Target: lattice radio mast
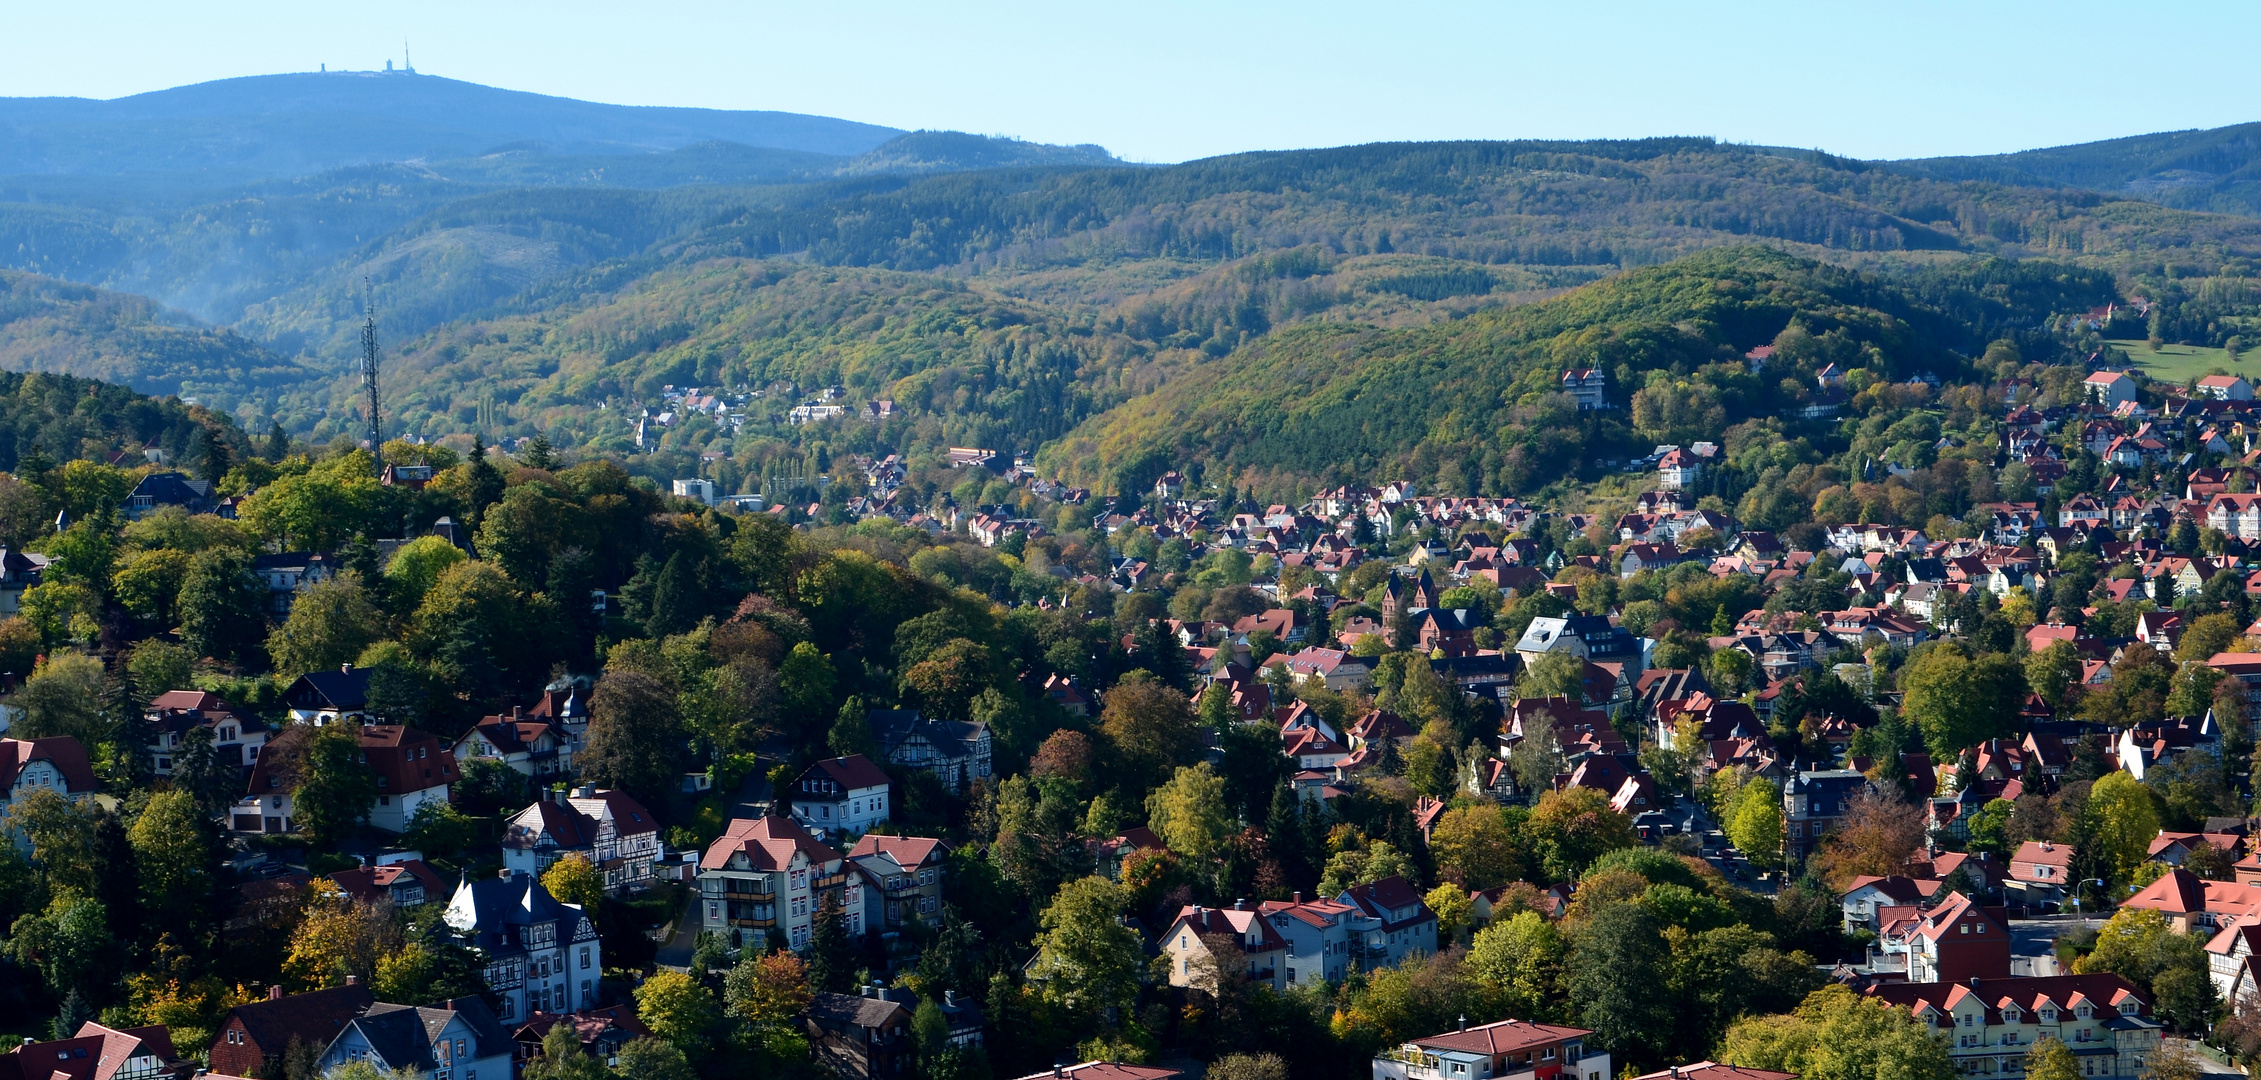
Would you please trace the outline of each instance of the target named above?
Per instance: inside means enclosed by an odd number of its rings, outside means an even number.
[[[374,318],[373,287],[365,276],[365,324],[362,330],[363,357],[363,379],[367,399],[368,425],[367,435],[377,476],[382,479],[383,473],[381,421],[378,380],[379,370],[379,356]]]

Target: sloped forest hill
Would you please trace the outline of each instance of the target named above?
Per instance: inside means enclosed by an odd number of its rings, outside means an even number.
[[[1889,278],[1838,268],[1766,248],[1721,249],[1618,277],[1542,303],[1426,328],[1391,330],[1355,325],[1310,325],[1274,335],[1094,418],[1042,451],[1039,468],[1108,490],[1135,490],[1164,468],[1192,466],[1268,498],[1286,498],[1326,486],[1402,475],[1437,491],[1529,496],[1564,477],[1595,478],[1660,443],[1728,438],[1731,452],[1752,448],[1751,470],[1821,461],[1866,439],[1865,453],[1881,458],[1909,433],[1881,442],[1867,421],[1802,416],[1816,398],[1815,371],[1831,363],[1852,373],[1847,416],[1876,415],[1875,405],[1894,394],[1930,399],[1906,384],[1926,375],[1945,384],[1944,398],[1969,396],[1970,360],[1996,339],[2023,340],[2039,360],[2064,347],[2045,329],[2048,315],[2103,304],[2116,294],[2111,275],[2064,264],[1992,260]],[[1558,385],[1562,370],[1588,366],[1607,372],[1613,409],[1581,413]],[[1779,350],[1761,367],[1745,362],[1747,351],[1772,342]],[[1940,419],[1917,423],[1938,439]],[[1888,425],[1916,410],[1886,410]]]
[[[1026,449],[1142,383],[1163,381],[1290,325],[1314,321],[1428,323],[1706,249],[1764,238],[1817,258],[1905,267],[1993,254],[2048,255],[2129,274],[2156,273],[2166,261],[2208,275],[2261,249],[2261,221],[2182,212],[2085,193],[1937,183],[1827,159],[1782,157],[1688,139],[1634,142],[1397,144],[1228,158],[1161,169],[1008,170],[765,189],[763,202],[626,255],[530,287],[487,313],[402,342],[409,366],[396,382],[408,429],[435,435],[487,416],[505,436],[563,424],[559,442],[622,438],[591,406],[648,399],[659,384],[843,384],[858,401],[889,396],[956,438],[981,442],[1001,426],[1013,435],[1000,449]],[[741,317],[739,307],[782,310],[808,301],[808,264],[943,277],[889,280],[889,327],[918,328],[926,345],[876,365],[867,358],[901,346],[860,310],[822,342],[802,330],[831,300],[783,322]],[[1013,339],[1017,356],[1041,356],[1072,385],[1007,400],[983,388],[1020,379],[1011,362],[976,362],[985,348],[950,336],[969,288]],[[666,296],[715,287],[716,259],[782,261],[792,272],[739,270],[732,304]],[[508,197],[481,196],[483,226],[511,236],[543,215],[503,221]],[[340,377],[323,400],[332,418],[350,414],[353,386]],[[954,374],[902,384],[939,364]],[[594,192],[573,213],[603,214]],[[453,358],[435,364],[422,354],[454,347]],[[1097,352],[1129,359],[1093,369]],[[474,365],[455,362],[475,347],[486,349]]]
[[[2261,122],[2211,129],[2164,132],[1996,155],[1931,158],[1878,163],[1881,167],[1941,180],[1982,180],[2022,186],[2064,185],[2120,194],[2173,207],[2243,215],[2261,214]]]
[[[59,374],[0,372],[0,472],[34,476],[76,460],[102,461],[123,450],[128,454],[121,464],[130,469],[144,464],[143,448],[161,449],[168,460],[200,475],[218,476],[261,448],[227,416],[171,397],[156,398],[101,381]],[[0,537],[18,543],[51,529],[52,506],[40,528],[27,535],[12,521],[0,530]],[[116,506],[114,497],[106,506],[97,501],[73,508],[76,515]],[[6,503],[5,493],[14,480],[0,481],[0,503]]]
[[[238,397],[294,389],[317,374],[229,330],[201,328],[192,320],[143,298],[0,269],[0,369],[63,373],[127,386],[146,394],[212,395],[218,407],[231,407]]]

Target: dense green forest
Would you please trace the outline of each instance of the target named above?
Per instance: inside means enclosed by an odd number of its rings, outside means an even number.
[[[72,459],[104,460],[120,450],[130,451],[128,465],[141,465],[144,446],[164,450],[168,461],[186,463],[198,472],[225,472],[229,464],[253,455],[252,441],[227,416],[169,398],[153,398],[122,387],[89,379],[57,374],[0,372],[0,472],[40,474]],[[15,523],[9,524],[6,535],[21,539]]]
[[[232,331],[207,329],[142,297],[117,293],[0,269],[0,367],[10,371],[54,372],[82,376],[128,386],[143,393],[187,395],[215,408],[229,409],[242,400],[272,399],[276,393],[301,387],[317,374]]]
[[[1566,476],[1597,476],[1599,464],[1638,456],[1654,444],[1710,438],[1724,427],[1758,420],[1772,436],[1841,449],[1845,439],[1833,418],[1800,418],[1815,398],[1815,372],[1826,365],[1868,369],[1878,379],[1967,381],[1967,362],[1992,340],[2039,334],[2049,313],[2100,305],[2115,294],[2111,275],[2060,263],[1995,261],[1967,263],[1909,278],[1880,278],[1760,248],[1734,248],[1636,271],[1547,302],[1421,329],[1385,330],[1350,324],[1305,327],[1275,335],[1094,420],[1046,448],[1039,466],[1088,483],[1133,489],[1158,465],[1197,463],[1277,499],[1303,488],[1402,476],[1439,491],[1528,495]],[[1561,371],[1596,366],[1609,375],[1613,409],[1582,413],[1558,386]],[[1771,342],[1778,353],[1757,371],[1743,361],[1745,351]]]
[[[398,384],[411,428],[433,436],[479,417],[490,435],[521,435],[579,417],[560,440],[614,435],[585,411],[592,404],[648,401],[659,384],[841,383],[860,395],[915,403],[943,427],[978,440],[984,423],[1006,423],[1026,450],[1060,422],[1029,427],[1018,403],[1001,411],[980,391],[934,399],[925,385],[894,382],[928,366],[921,349],[879,367],[856,363],[837,349],[803,347],[771,320],[744,318],[726,304],[665,297],[699,275],[706,259],[776,260],[941,275],[892,305],[907,325],[948,325],[967,288],[1017,308],[1018,344],[1055,355],[1089,356],[1096,337],[1116,337],[1121,354],[1140,358],[1080,389],[1089,404],[1060,403],[1054,410],[1067,423],[1108,404],[1119,383],[1171,375],[1305,321],[1424,324],[1582,284],[1629,267],[1758,238],[1808,256],[1896,273],[1993,252],[2008,256],[2052,255],[2156,284],[2157,297],[2241,270],[2261,222],[2168,210],[2076,192],[1943,184],[1828,160],[1771,156],[1689,139],[1587,144],[1413,144],[1243,156],[1160,169],[1007,169],[764,188],[729,210],[736,192],[549,192],[537,200],[493,192],[437,212],[414,238],[377,257],[380,309],[395,313],[389,326],[447,315],[452,303],[481,304],[480,314],[410,336],[402,350],[415,357],[464,342],[507,340],[525,374],[503,377],[506,367],[453,367],[453,377],[429,385],[414,359]],[[259,309],[245,324],[333,353],[349,340],[352,288],[315,284]],[[285,423],[300,430],[351,410],[350,379]],[[605,327],[523,344],[523,329],[573,320]],[[860,349],[895,349],[892,338],[828,330],[860,340]],[[552,267],[584,266],[500,295]],[[655,239],[668,225],[705,213],[704,223]],[[388,280],[400,306],[384,308]],[[941,306],[930,314],[908,314],[922,303]]]
[[[1124,167],[1093,146],[1060,148],[932,131],[895,137],[819,168],[804,151],[693,143],[662,154],[579,156],[546,146],[504,147],[460,162],[367,165],[161,203],[92,177],[75,206],[50,183],[0,181],[0,253],[39,273],[141,292],[234,329],[299,365],[237,360],[231,339],[192,336],[142,350],[50,343],[43,364],[149,389],[186,388],[263,432],[272,423],[321,442],[358,429],[358,330],[368,282],[379,314],[394,432],[495,440],[548,431],[560,445],[623,451],[667,384],[764,390],[770,395],[735,430],[725,424],[662,432],[667,449],[694,456],[814,458],[818,442],[844,448],[914,450],[953,441],[1027,452],[1084,421],[1237,352],[1287,381],[1265,392],[1300,397],[1335,378],[1378,334],[1411,334],[1479,312],[1507,309],[1629,270],[1753,243],[1902,282],[1901,295],[1919,307],[1977,295],[1939,268],[1988,258],[2046,258],[2110,274],[2114,283],[2077,296],[2011,298],[2000,310],[1952,311],[1966,325],[1937,339],[1967,353],[1972,335],[2082,307],[2150,300],[2144,316],[2113,331],[2219,348],[2252,338],[2261,297],[2247,275],[2261,250],[2261,220],[2163,207],[2133,195],[2103,195],[2037,173],[2023,181],[1682,138],[1592,142],[1402,143],[1238,155],[1165,167]],[[874,441],[781,423],[791,391],[843,385],[853,404],[892,398],[904,421]],[[1552,469],[1623,449],[1662,428],[1555,437],[1522,448]],[[1464,474],[1507,489],[1497,432],[1452,440]],[[1113,436],[1079,440],[1077,448],[1110,455],[1144,441]],[[1324,472],[1268,453],[1247,460],[1304,477]],[[2071,148],[2091,155],[2167,152],[2150,145]],[[231,341],[215,356],[181,342]]]
[[[2243,215],[2261,214],[2261,124],[2249,123],[2214,129],[2166,132],[2006,154],[1905,160],[1885,164],[1891,169],[1943,180],[1983,180],[2004,184],[2034,186],[2062,185],[2124,194],[2173,207]]]

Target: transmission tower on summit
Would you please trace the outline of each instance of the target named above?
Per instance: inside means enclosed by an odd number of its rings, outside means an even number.
[[[377,476],[381,479],[383,474],[381,417],[378,380],[379,370],[379,356],[374,318],[373,287],[365,277],[365,323],[361,333],[364,355],[363,378],[367,401],[367,436]]]

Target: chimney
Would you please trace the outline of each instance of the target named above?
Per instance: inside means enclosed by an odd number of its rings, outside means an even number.
[[[513,705],[512,710],[512,716],[513,720],[518,720],[523,718],[524,706],[517,705]]]
[[[280,984],[274,984],[267,987],[267,1001],[280,1000],[283,996],[283,989]]]
[[[596,786],[592,783],[583,783],[575,792],[575,797],[586,798],[591,798],[595,796],[597,791]]]
[[[867,984],[860,987],[861,996],[865,998],[876,998],[876,984]]]
[[[955,1008],[957,1003],[955,999],[955,990],[945,989],[944,996],[944,1008]]]
[[[1678,1065],[1670,1066],[1670,1074],[1673,1080],[1680,1080],[1680,1068]]]
[[[1464,1013],[1458,1017],[1458,1030],[1464,1033],[1467,1029],[1467,1019]]]
[[[1292,903],[1299,905],[1302,903],[1300,890],[1294,890],[1291,894]]]
[[[350,661],[349,662],[341,663],[340,668],[341,673],[350,673],[353,669],[353,665]]]
[[[1245,898],[1240,898],[1235,900],[1234,910],[1239,911],[1243,911],[1247,910],[1247,902]]]
[[[1979,987],[1981,979],[1976,975],[1972,975],[1968,981],[1970,986],[1975,989],[1975,988]]]
[[[506,867],[498,870],[498,878],[502,880],[510,880],[514,874],[511,869]]]
[[[346,986],[355,986],[359,985],[360,981],[357,975],[349,974],[343,979]]]

